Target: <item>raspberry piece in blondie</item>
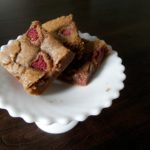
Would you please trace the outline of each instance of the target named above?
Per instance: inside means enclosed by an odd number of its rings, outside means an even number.
[[[33,21],[31,25],[28,30],[27,29],[26,35],[29,40],[33,45],[38,46],[40,45],[43,39],[42,29],[39,21]]]
[[[37,32],[35,27],[30,28],[27,32],[27,38],[28,36],[31,41],[36,41],[39,37],[38,36],[38,32]]]
[[[51,67],[52,69],[52,59],[50,59],[47,53],[40,51],[42,52],[39,52],[36,58],[34,58],[36,59],[32,61],[31,66],[33,68],[37,70],[44,71],[49,71],[50,69]]]

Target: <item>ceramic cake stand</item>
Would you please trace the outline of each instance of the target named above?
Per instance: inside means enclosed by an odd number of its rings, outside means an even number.
[[[122,60],[118,56],[116,51],[113,51],[111,55],[107,58],[88,86],[81,87],[81,86],[70,85],[56,80],[42,96],[31,96],[25,93],[21,85],[6,71],[1,67],[0,70],[0,86],[1,84],[0,93],[0,108],[6,109],[12,117],[19,117],[23,118],[26,122],[30,123],[35,122],[38,127],[44,131],[50,133],[63,133],[70,130],[77,125],[78,122],[83,121],[90,115],[96,115],[100,114],[101,110],[112,105],[112,100],[119,97],[119,92],[124,86],[123,81],[125,78],[124,70],[125,68],[122,64]],[[95,36],[91,36],[87,33],[80,33],[80,37],[90,40],[95,40],[96,38]],[[7,45],[1,47],[1,51],[2,50]],[[11,42],[10,40],[8,44]]]

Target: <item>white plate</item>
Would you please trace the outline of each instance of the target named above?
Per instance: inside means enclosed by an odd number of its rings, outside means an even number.
[[[124,70],[125,68],[122,64],[122,60],[118,56],[116,51],[113,51],[112,53],[105,61],[88,86],[80,87],[82,86],[75,86],[63,83],[64,82],[56,81],[49,88],[44,95],[40,96],[31,96],[25,93],[21,85],[8,73],[4,69],[0,68],[0,82],[1,86],[0,91],[0,107],[8,110],[9,114],[14,117],[19,117],[23,118],[27,123],[36,122],[40,126],[39,124],[46,125],[55,123],[60,124],[66,125],[74,121],[84,121],[88,116],[93,115],[98,115],[102,109],[110,106],[113,99],[119,98],[119,92],[124,86],[123,81],[125,78]],[[84,34],[80,33],[80,36],[93,41],[96,37],[91,36],[85,32]],[[61,131],[63,130],[54,132],[55,133],[60,133],[65,131]],[[52,131],[48,131],[52,133]]]

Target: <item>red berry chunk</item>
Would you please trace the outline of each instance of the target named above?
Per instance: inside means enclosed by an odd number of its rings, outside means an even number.
[[[64,36],[70,36],[72,32],[72,29],[68,27],[67,27],[65,28],[64,28],[60,30],[60,34]]]
[[[103,59],[104,55],[104,48],[99,48],[95,51],[94,55],[94,59],[97,61],[101,61]]]
[[[47,64],[44,59],[43,55],[39,55],[36,60],[32,62],[32,65],[31,63],[32,68],[42,71],[46,71],[47,69]]]
[[[83,86],[87,85],[88,79],[88,75],[87,75],[83,73],[79,73],[75,75],[74,74],[74,79],[78,85],[82,85]]]
[[[36,28],[30,28],[27,32],[27,36],[31,41],[35,41],[39,38],[38,35],[38,31],[37,33]]]

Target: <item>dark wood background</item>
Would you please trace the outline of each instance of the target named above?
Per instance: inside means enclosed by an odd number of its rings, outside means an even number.
[[[27,28],[32,20],[36,19],[43,22],[49,19],[68,14],[73,13],[76,21],[81,31],[90,33],[98,36],[104,39],[109,43],[118,51],[119,55],[123,60],[123,62],[126,67],[126,72],[127,78],[125,81],[125,88],[121,92],[121,97],[114,101],[112,106],[108,109],[103,110],[99,116],[94,117],[90,117],[84,122],[78,124],[74,129],[67,133],[59,135],[54,135],[45,133],[38,129],[35,124],[27,124],[22,119],[10,117],[6,110],[0,109],[0,150],[74,150],[78,149],[83,150],[90,149],[94,150],[99,149],[122,149],[128,149],[141,150],[150,149],[150,1],[148,0],[69,0],[0,0],[0,45],[6,44],[8,40],[14,38],[19,34],[24,32]]]

